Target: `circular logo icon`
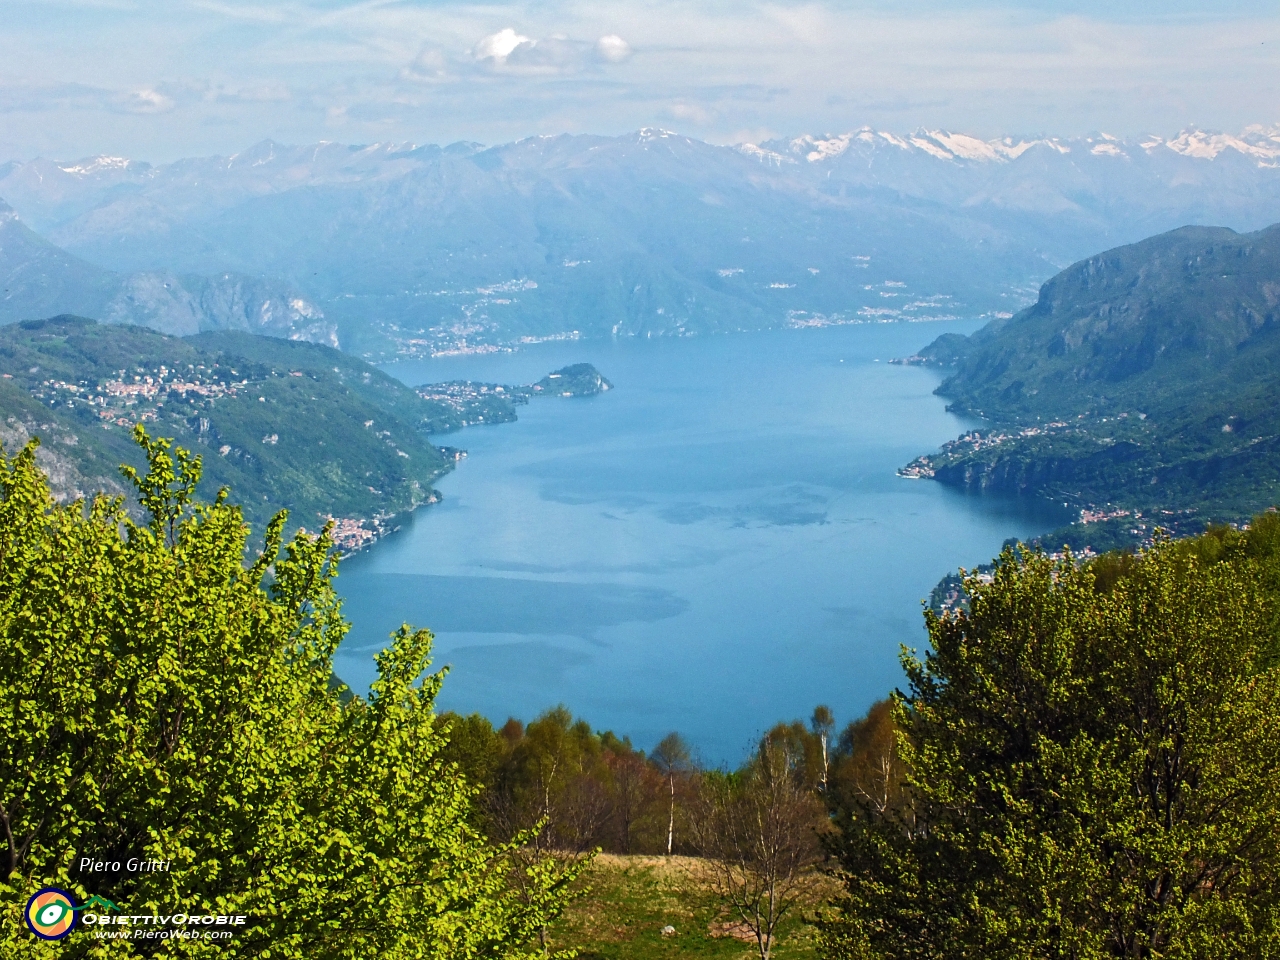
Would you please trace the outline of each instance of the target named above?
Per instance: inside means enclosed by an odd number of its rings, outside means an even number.
[[[36,936],[46,940],[60,940],[68,935],[75,925],[76,917],[74,900],[70,894],[57,888],[46,887],[38,891],[29,899],[24,915],[28,927]]]

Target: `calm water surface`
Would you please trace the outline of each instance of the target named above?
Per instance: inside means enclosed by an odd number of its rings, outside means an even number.
[[[616,387],[592,399],[539,398],[519,410],[519,422],[442,435],[438,442],[466,448],[470,456],[440,482],[444,503],[418,512],[399,532],[343,564],[338,584],[354,627],[339,653],[335,669],[356,688],[374,678],[372,655],[403,620],[436,633],[436,663],[452,666],[440,700],[442,708],[527,719],[561,702],[600,729],[613,728],[647,749],[673,728],[683,733],[709,762],[738,761],[751,739],[778,719],[806,718],[816,703],[830,704],[843,724],[900,683],[899,645],[924,646],[920,601],[949,570],[990,559],[1005,538],[1045,532],[1065,519],[1046,505],[964,496],[932,482],[899,479],[895,468],[962,432],[970,424],[944,411],[934,371],[884,362],[913,352],[944,331],[970,332],[977,322],[872,325],[681,340],[555,343],[506,354],[397,364],[385,368],[409,384],[454,379],[526,384],[567,363],[590,360]]]

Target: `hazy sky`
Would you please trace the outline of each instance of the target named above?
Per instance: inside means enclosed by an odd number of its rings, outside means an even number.
[[[1249,124],[1280,122],[1280,6],[1233,0],[954,2],[641,2],[629,1],[466,4],[436,0],[291,0],[277,3],[234,0],[0,0],[0,159],[42,155],[66,159],[104,152],[161,161],[194,154],[231,153],[267,137],[296,144],[317,141],[499,142],[539,133],[582,132],[615,133],[655,124],[715,142],[757,141],[771,136],[844,131],[866,124],[896,132],[938,126],[979,135],[1174,132],[1189,125],[1235,132]]]

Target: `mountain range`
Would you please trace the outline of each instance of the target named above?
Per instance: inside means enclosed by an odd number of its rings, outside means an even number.
[[[142,325],[177,336],[217,330],[237,330],[337,345],[335,325],[325,319],[323,312],[287,285],[243,274],[224,273],[209,277],[177,274],[167,270],[116,272],[81,259],[42,238],[24,224],[10,206],[0,202],[0,324],[64,313],[92,316],[106,322]]]
[[[551,337],[687,335],[777,326],[1012,314],[1033,300],[1040,282],[1089,253],[1190,223],[1213,223],[1249,231],[1280,219],[1280,128],[1253,127],[1236,136],[1188,130],[1174,137],[978,138],[941,130],[902,135],[871,130],[722,147],[652,128],[619,137],[543,136],[494,147],[262,143],[231,157],[194,158],[158,165],[111,156],[60,162],[42,159],[0,165],[0,194],[17,212],[0,234],[0,273],[10,285],[0,319],[43,316],[62,309],[143,323],[172,332],[233,327],[329,342],[371,358],[479,349]]]

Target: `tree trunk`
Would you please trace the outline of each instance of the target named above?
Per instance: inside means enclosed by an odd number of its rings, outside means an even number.
[[[828,775],[829,765],[827,735],[825,731],[820,734],[820,739],[822,755],[822,765],[821,789],[825,794],[828,784]]]
[[[667,849],[667,855],[671,856],[673,848],[674,822],[674,775],[669,776],[670,794],[669,819],[669,825]]]

